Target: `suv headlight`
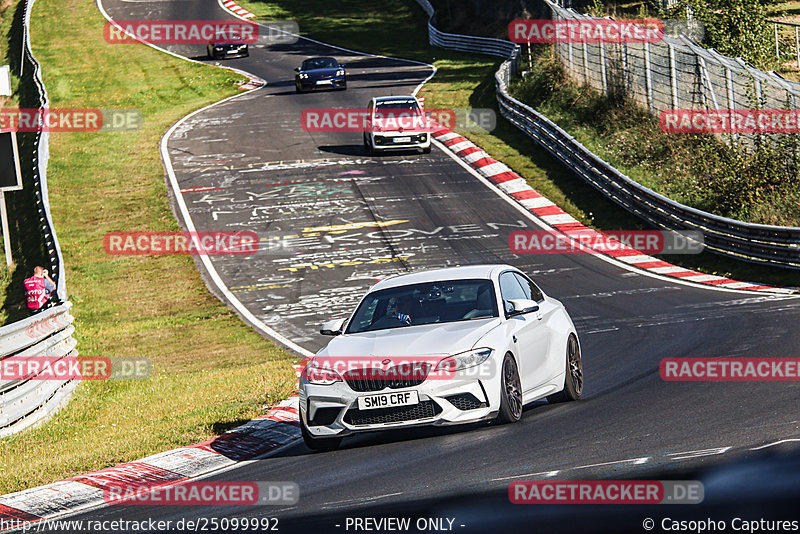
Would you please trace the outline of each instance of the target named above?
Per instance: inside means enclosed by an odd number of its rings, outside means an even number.
[[[333,370],[322,365],[312,360],[312,361],[307,364],[303,372],[308,383],[318,385],[329,385],[341,381],[341,378],[339,374]]]
[[[487,348],[477,348],[469,351],[449,356],[440,361],[437,366],[437,370],[442,371],[447,371],[452,372],[476,366],[481,364],[487,360],[494,350]]]

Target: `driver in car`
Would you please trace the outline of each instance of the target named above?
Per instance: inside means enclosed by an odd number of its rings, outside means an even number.
[[[407,295],[399,297],[391,297],[387,306],[385,316],[374,323],[375,328],[389,328],[399,326],[399,324],[409,325],[412,323],[411,312],[413,302],[411,296]]]

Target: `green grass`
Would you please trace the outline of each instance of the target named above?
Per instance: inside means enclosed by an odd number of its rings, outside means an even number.
[[[255,333],[207,290],[190,256],[127,257],[106,255],[103,250],[103,235],[108,231],[180,230],[169,208],[158,147],[161,136],[172,123],[193,110],[238,92],[239,76],[225,70],[185,62],[141,45],[108,45],[103,39],[104,20],[90,0],[38,0],[34,7],[31,30],[34,52],[42,66],[52,108],[135,108],[143,111],[144,128],[130,133],[52,133],[50,140],[49,187],[53,218],[64,255],[67,287],[73,306],[78,347],[82,356],[145,357],[153,360],[154,377],[145,381],[83,382],[68,405],[51,421],[33,430],[0,440],[0,493],[14,491],[207,439],[263,412],[263,407],[291,394],[296,382],[289,355]]]
[[[429,62],[438,68],[437,75],[425,85],[419,95],[426,97],[426,108],[490,108],[497,111],[493,75],[500,63],[486,56],[451,52],[428,45],[425,13],[413,0],[377,3],[366,0],[346,0],[334,3],[321,0],[309,0],[299,4],[290,0],[240,0],[239,4],[257,15],[260,20],[292,19],[298,22],[301,33],[322,41],[352,49]],[[497,128],[492,132],[460,132],[495,158],[505,163],[524,178],[535,189],[552,200],[583,223],[601,230],[644,228],[640,221],[608,200],[585,182],[575,176],[528,137],[498,115]],[[707,273],[731,277],[741,280],[780,285],[797,286],[797,272],[757,265],[707,253],[689,256],[662,256],[663,260]],[[621,13],[634,14],[641,10],[640,3],[619,4]],[[598,137],[586,143],[600,145],[603,138]],[[403,37],[387,39],[387,35]]]

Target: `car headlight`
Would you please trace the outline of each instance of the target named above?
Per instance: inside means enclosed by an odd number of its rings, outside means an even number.
[[[426,134],[421,134],[419,137],[420,141],[424,142],[425,140],[426,142]]]
[[[300,73],[299,76],[302,79],[307,79],[309,77],[308,74],[304,73]]]
[[[343,76],[345,75],[345,71],[342,69],[341,69],[336,72],[336,76]]]
[[[452,372],[476,366],[481,364],[487,360],[494,350],[488,348],[477,348],[469,351],[449,356],[440,361],[437,367],[438,371],[447,371]]]
[[[306,366],[304,372],[307,383],[318,385],[329,385],[341,381],[341,377],[335,371],[311,360]]]

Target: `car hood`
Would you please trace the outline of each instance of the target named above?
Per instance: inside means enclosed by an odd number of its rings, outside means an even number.
[[[454,354],[472,349],[479,340],[490,331],[501,324],[500,318],[488,318],[456,322],[393,328],[355,334],[347,334],[338,336],[317,354],[323,356],[345,357],[352,356],[358,357],[365,356],[409,357],[413,356]]]
[[[300,72],[307,74],[311,77],[316,77],[335,76],[337,72],[341,68],[321,68],[319,69],[301,70]]]

